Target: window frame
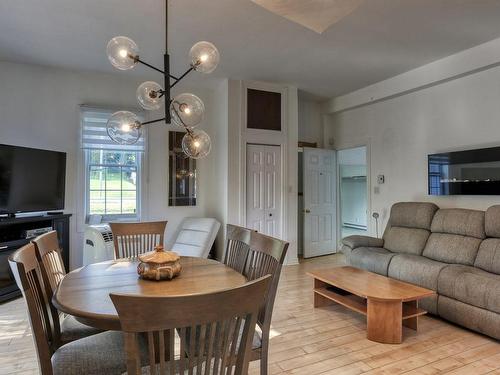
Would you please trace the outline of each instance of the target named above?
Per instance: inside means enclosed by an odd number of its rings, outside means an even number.
[[[91,152],[95,150],[116,152],[117,150],[103,148],[97,149],[84,149],[84,167],[85,189],[85,221],[88,222],[91,215],[101,215],[102,217],[101,222],[118,221],[122,220],[125,221],[139,221],[141,217],[143,174],[144,160],[143,153],[139,151],[119,151],[122,152],[136,153],[136,162],[135,167],[137,168],[136,175],[136,214],[94,214],[90,213],[90,169],[92,166],[103,167],[117,167],[121,168],[127,166],[120,164],[94,164],[90,162]],[[115,191],[124,191],[122,189]]]

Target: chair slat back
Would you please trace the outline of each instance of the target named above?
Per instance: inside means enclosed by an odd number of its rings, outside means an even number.
[[[51,315],[53,323],[51,329],[52,329],[53,345],[59,346],[60,342],[60,334],[61,330],[60,325],[60,315],[58,311],[52,304],[52,297],[61,281],[66,274],[66,272],[60,251],[58,239],[56,231],[51,231],[38,237],[33,240],[36,250],[36,254],[40,265],[40,269]]]
[[[168,221],[159,221],[157,222],[118,223],[111,223],[109,224],[113,234],[115,253],[115,259],[135,257],[146,252],[152,251],[156,245],[163,245],[164,234],[167,222]]]
[[[223,263],[240,273],[244,272],[250,246],[250,237],[252,230],[242,227],[230,224],[227,224],[226,231],[226,248]]]
[[[9,264],[14,275],[17,285],[22,292],[27,304],[29,318],[37,353],[39,365],[42,375],[52,375],[52,371],[51,358],[52,352],[50,343],[52,338],[50,309],[48,305],[38,260],[36,254],[35,245],[31,243],[20,248],[9,257]]]
[[[237,288],[206,294],[169,297],[150,297],[116,294],[110,295],[120,318],[121,326],[124,332],[127,357],[127,369],[129,375],[141,374],[138,341],[138,334],[147,333],[150,373],[157,375],[190,374],[217,375],[247,375],[250,353],[259,307],[263,303],[272,277],[268,275]],[[175,356],[174,343],[176,329],[180,338],[180,357]],[[185,352],[203,354],[186,356]]]
[[[273,308],[282,266],[285,259],[289,243],[257,232],[251,232],[250,247],[247,262],[245,268],[244,274],[249,280],[253,280],[268,274],[272,275],[271,285],[265,303],[262,307],[258,318],[258,322],[262,329],[264,334],[269,331],[271,322]]]

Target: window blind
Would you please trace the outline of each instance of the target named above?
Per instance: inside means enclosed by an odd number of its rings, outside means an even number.
[[[81,107],[81,147],[84,149],[101,149],[121,151],[145,152],[145,127],[142,128],[142,135],[136,143],[131,145],[123,145],[115,143],[107,134],[106,125],[109,118],[113,112],[111,110]]]

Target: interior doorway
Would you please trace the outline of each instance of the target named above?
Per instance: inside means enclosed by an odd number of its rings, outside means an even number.
[[[336,253],[336,214],[337,210],[336,199],[336,171],[335,150],[312,148],[304,147],[299,153],[298,180],[299,191],[298,208],[298,232],[299,254],[306,258]]]
[[[367,235],[368,231],[368,217],[369,213],[368,206],[367,147],[362,145],[361,147],[350,148],[337,151],[339,186],[339,229],[340,239],[350,235]]]
[[[281,147],[275,145],[247,144],[246,201],[246,222],[248,227],[266,235],[281,238],[282,228],[282,222],[281,213],[282,209],[281,168]]]

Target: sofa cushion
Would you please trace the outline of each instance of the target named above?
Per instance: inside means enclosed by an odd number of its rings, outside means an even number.
[[[432,222],[431,229],[432,234],[430,236],[423,252],[424,256],[437,261],[467,265],[473,265],[474,263],[481,240],[485,237],[484,228],[484,212],[482,211],[463,209],[440,209],[436,213]]]
[[[477,307],[500,313],[500,275],[493,274],[474,267],[458,265],[450,265],[442,270],[438,279],[438,293],[440,294]]]
[[[485,215],[484,211],[454,208],[456,209],[439,209],[434,216],[431,226],[431,233],[440,233],[455,234],[465,236],[473,237],[481,239],[485,238],[485,232],[484,228],[485,222]]]
[[[500,205],[495,205],[488,208],[485,213],[485,232],[487,237],[495,237],[500,238]]]
[[[445,296],[440,295],[438,303],[438,312],[441,317],[473,330],[477,331],[500,340],[500,314],[473,306]],[[469,373],[474,373],[471,369]]]
[[[386,276],[387,276],[388,268],[391,259],[395,254],[383,248],[377,247],[360,247],[352,250],[349,260],[350,264],[355,267],[360,268]]]
[[[389,221],[383,235],[384,243],[384,247],[393,252],[421,255],[429,234],[429,231],[434,213],[439,209],[434,203],[412,202],[399,202],[392,205]]]
[[[500,239],[494,238],[487,238],[481,242],[474,265],[474,266],[486,271],[494,273],[500,275]]]
[[[399,227],[391,227],[384,235],[384,247],[392,252],[419,255],[421,255],[430,233],[428,230],[423,229]]]
[[[390,225],[393,226],[411,228],[430,229],[431,223],[434,215],[438,208],[435,204],[424,202],[400,202],[395,204],[391,207],[390,220]]]
[[[433,260],[449,263],[468,265],[473,265],[476,257],[481,240],[477,238],[453,234],[437,233],[432,233],[429,238],[422,255]]]
[[[405,254],[396,254],[391,260],[388,271],[388,276],[400,280],[404,281],[436,291],[438,286],[438,276],[442,269],[447,266],[447,264],[429,259],[421,256]],[[419,302],[422,307],[431,313],[437,314],[437,296],[436,296],[423,299]]]
[[[359,247],[382,247],[384,243],[384,239],[374,237],[359,235],[352,235],[346,237],[342,239],[342,243],[352,249]]]

